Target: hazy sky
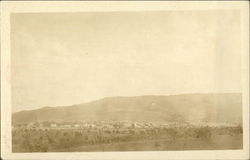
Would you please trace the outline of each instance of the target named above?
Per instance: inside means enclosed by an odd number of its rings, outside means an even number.
[[[38,108],[46,106],[59,106],[75,104],[89,101],[109,96],[159,95],[190,93],[225,92],[241,92],[240,47],[240,28],[239,11],[196,11],[138,12],[72,13],[12,14],[11,19],[11,46],[12,68],[12,97],[13,111]]]

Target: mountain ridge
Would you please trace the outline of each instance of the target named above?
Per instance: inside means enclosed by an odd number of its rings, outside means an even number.
[[[80,121],[117,120],[151,121],[153,122],[157,121],[166,122],[209,122],[222,123],[226,122],[231,123],[242,123],[242,114],[241,93],[204,93],[200,94],[197,93],[193,94],[169,95],[150,95],[126,97],[125,96],[107,97],[89,102],[67,106],[55,107],[44,107],[39,109],[22,111],[16,112],[12,114],[12,123],[24,123],[40,121]]]

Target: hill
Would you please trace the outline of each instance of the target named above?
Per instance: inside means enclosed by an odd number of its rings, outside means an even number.
[[[162,122],[180,122],[197,123],[201,122],[224,123],[242,123],[242,113],[241,94],[237,93],[224,93],[222,94],[188,94],[164,96],[147,96],[125,97],[109,97],[87,103],[62,107],[46,107],[35,110],[17,112],[12,114],[12,121],[15,123],[19,123],[49,121],[87,121],[110,120],[126,120],[139,121]]]

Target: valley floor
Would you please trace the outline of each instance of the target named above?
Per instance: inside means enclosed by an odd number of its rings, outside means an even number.
[[[86,152],[115,151],[157,151],[190,150],[216,150],[237,149],[242,149],[242,135],[232,136],[234,137],[227,135],[221,135],[219,136],[213,138],[215,139],[210,140],[199,138],[185,139],[167,140],[161,139],[163,140],[147,140],[131,142],[124,142],[109,144],[93,145],[76,147],[65,149],[51,150],[51,152]]]
[[[34,130],[16,131],[13,132],[13,147],[12,145],[13,152],[76,152],[121,151],[156,151],[191,150],[215,150],[238,149],[242,149],[243,145],[243,137],[241,128],[237,127],[233,128],[232,127],[226,128],[175,128],[150,130],[139,131],[135,130],[130,130],[130,132],[112,131],[106,130],[105,132],[94,130],[85,132],[68,130],[60,130],[38,131]]]

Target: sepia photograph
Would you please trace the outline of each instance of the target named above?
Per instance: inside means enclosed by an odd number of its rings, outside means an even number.
[[[71,12],[63,10],[43,12],[35,9],[29,12],[22,11],[8,12],[8,43],[2,43],[9,47],[9,54],[7,59],[1,58],[1,71],[3,64],[3,60],[7,60],[9,64],[5,65],[1,74],[6,74],[8,86],[5,93],[1,87],[1,99],[5,99],[6,106],[1,102],[1,111],[8,110],[8,118],[2,117],[6,123],[1,123],[2,128],[6,126],[9,138],[2,137],[1,145],[8,148],[12,154],[72,153],[100,153],[136,153],[186,151],[227,151],[244,152],[244,158],[248,154],[245,141],[248,136],[248,99],[247,86],[248,74],[246,42],[245,34],[247,25],[243,18],[242,10],[238,9],[167,9],[156,9],[108,10],[105,6],[103,10],[80,10]],[[1,48],[1,53],[3,56],[5,50]],[[241,7],[248,3],[239,3]],[[80,4],[93,4],[84,2]]]

